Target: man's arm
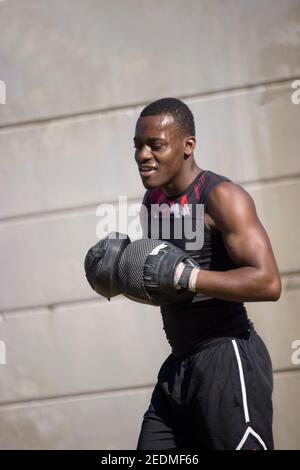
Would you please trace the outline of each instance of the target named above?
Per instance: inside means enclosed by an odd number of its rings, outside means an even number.
[[[196,292],[203,293],[216,298],[232,301],[275,301],[279,299],[281,292],[281,284],[279,272],[268,236],[257,216],[254,202],[248,193],[240,187],[229,182],[224,182],[215,187],[209,195],[207,210],[214,222],[217,230],[221,232],[228,253],[238,268],[223,272],[201,270],[197,276],[196,287]]]

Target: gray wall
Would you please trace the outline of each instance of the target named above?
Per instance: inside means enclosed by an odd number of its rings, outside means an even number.
[[[300,105],[291,103],[292,81],[300,77],[300,0],[8,0],[0,2],[0,80],[6,81],[7,104],[0,104],[0,238],[1,260],[0,340],[6,343],[7,365],[0,365],[0,449],[46,449],[135,448],[140,425],[160,364],[169,352],[158,309],[117,298],[109,303],[100,299],[89,287],[83,274],[83,258],[88,247],[96,241],[96,207],[102,202],[116,202],[120,194],[138,202],[144,192],[133,162],[132,138],[135,121],[141,106],[161,96],[181,96],[191,107],[196,117],[198,142],[196,156],[201,166],[225,175],[242,184],[254,197],[261,220],[268,230],[282,274],[283,292],[280,302],[248,304],[249,314],[269,348],[274,364],[274,430],[277,449],[300,448],[300,409],[298,405],[300,386],[300,366],[292,363],[292,342],[300,337],[300,261],[299,257],[300,139]]]

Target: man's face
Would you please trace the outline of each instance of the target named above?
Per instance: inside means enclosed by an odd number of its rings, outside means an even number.
[[[143,184],[146,189],[152,189],[158,187],[167,187],[172,186],[180,178],[180,174],[184,160],[185,139],[178,126],[174,125],[174,120],[173,116],[166,114],[161,115],[140,117],[137,121],[134,140],[136,150],[135,157],[140,173]]]

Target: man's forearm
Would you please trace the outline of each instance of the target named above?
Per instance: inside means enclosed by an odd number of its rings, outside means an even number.
[[[280,293],[280,280],[262,273],[256,267],[243,267],[223,272],[213,271],[203,269],[199,271],[196,283],[196,292],[206,294],[212,297],[230,301],[244,302],[257,301],[273,301],[278,300]]]

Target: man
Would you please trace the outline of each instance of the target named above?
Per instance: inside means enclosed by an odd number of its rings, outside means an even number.
[[[151,206],[156,204],[178,209],[190,207],[193,213],[197,204],[204,204],[204,242],[202,247],[188,252],[200,266],[193,284],[194,298],[187,301],[162,305],[161,310],[164,327],[172,352],[161,367],[149,407],[144,416],[137,449],[272,449],[272,365],[267,349],[248,318],[243,302],[256,301],[277,301],[281,292],[281,281],[268,236],[258,218],[253,201],[245,190],[225,177],[200,168],[193,157],[196,143],[194,119],[190,110],[182,101],[172,98],[164,98],[150,104],[141,113],[136,125],[134,141],[136,162],[146,191],[143,202],[148,214],[147,219],[142,218],[146,237],[151,235],[151,227],[154,221],[151,215]],[[159,237],[181,247],[186,247],[185,234],[179,240],[171,229],[169,238],[162,231]]]

